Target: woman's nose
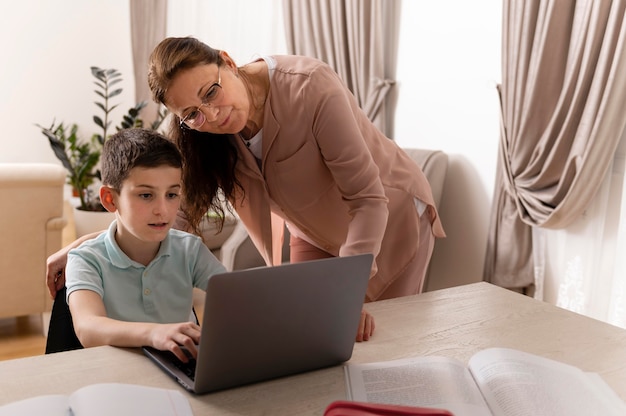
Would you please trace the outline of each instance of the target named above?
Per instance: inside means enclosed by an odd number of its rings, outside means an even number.
[[[215,106],[211,105],[207,105],[201,109],[205,117],[206,121],[211,122],[216,120],[219,113],[219,109]]]

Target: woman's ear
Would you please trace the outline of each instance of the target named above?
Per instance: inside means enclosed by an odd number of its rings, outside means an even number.
[[[237,69],[237,66],[234,61],[226,51],[220,50],[219,53],[220,56],[224,62],[224,64],[230,68],[236,73]]]
[[[111,212],[115,212],[117,209],[115,202],[116,191],[110,187],[106,186],[101,186],[100,191],[100,199],[101,203],[107,211]]]

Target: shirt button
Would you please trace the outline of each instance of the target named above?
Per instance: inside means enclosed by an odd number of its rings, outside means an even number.
[[[151,291],[150,289],[145,289],[144,292],[145,295],[150,295]]]

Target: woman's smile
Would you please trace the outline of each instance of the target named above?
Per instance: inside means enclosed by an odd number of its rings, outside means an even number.
[[[219,125],[220,128],[224,128],[228,123],[230,119],[230,115],[228,115]]]

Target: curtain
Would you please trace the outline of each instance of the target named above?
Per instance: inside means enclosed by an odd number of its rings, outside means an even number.
[[[314,57],[328,63],[341,77],[355,96],[360,106],[379,129],[389,137],[392,137],[393,113],[387,108],[394,105],[388,98],[395,83],[401,1],[369,0],[355,1],[333,0],[283,0],[283,11],[285,24],[287,48],[289,53]]]
[[[621,189],[620,203],[616,214],[619,219],[617,229],[617,234],[612,253],[613,267],[613,273],[609,273],[610,281],[608,285],[608,292],[606,298],[596,298],[596,304],[600,306],[608,304],[607,310],[603,312],[606,316],[598,316],[597,319],[601,319],[626,329],[626,257],[622,254],[626,252],[626,182],[624,178],[626,163],[626,131],[621,140],[619,155],[616,159],[613,171],[617,189]]]
[[[234,60],[239,65],[243,65],[265,55],[286,54],[284,27],[281,6],[281,0],[227,0],[186,0],[182,2],[170,2],[167,20],[167,36],[193,36],[214,48],[225,50]]]
[[[157,119],[159,107],[152,99],[147,80],[148,60],[153,48],[166,36],[167,0],[130,0],[131,37],[132,45],[136,97],[136,102],[146,101],[148,104],[142,111],[142,118],[147,126]]]
[[[502,116],[497,173],[483,279],[498,285],[522,291],[535,287],[532,227],[555,229],[563,228],[579,217],[594,198],[607,172],[626,122],[626,55],[624,48],[626,29],[624,23],[625,1],[595,0],[564,1],[558,0],[508,0],[503,3],[502,84],[499,89]]]
[[[626,261],[624,257],[626,250],[626,193],[624,178],[624,170],[626,158],[626,134],[622,134],[621,141],[611,162],[606,177],[600,185],[596,196],[583,214],[565,228],[557,230],[534,228],[533,235],[537,241],[541,242],[542,250],[545,254],[542,270],[545,274],[545,301],[569,310],[626,328]]]

